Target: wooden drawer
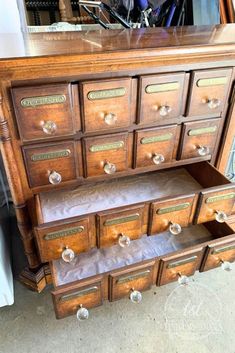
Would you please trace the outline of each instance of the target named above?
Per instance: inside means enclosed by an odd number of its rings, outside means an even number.
[[[191,85],[190,97],[188,103],[188,107],[187,116],[212,116],[216,117],[220,116],[223,110],[226,100],[227,96],[232,73],[232,69],[228,68],[228,69],[205,70],[197,71],[193,72],[192,76]]]
[[[177,73],[175,74],[168,74],[148,76],[142,76],[140,79],[140,92],[139,97],[140,101],[139,114],[139,122],[146,124],[157,122],[163,122],[169,119],[176,118],[180,116],[184,110],[183,103],[183,93],[184,89],[185,73]]]
[[[89,218],[85,218],[75,222],[69,223],[62,222],[64,223],[60,225],[55,225],[50,227],[46,226],[40,226],[35,228],[35,233],[38,247],[40,255],[42,262],[45,262],[60,258],[62,253],[66,247],[74,251],[75,255],[89,250],[91,245],[90,237],[89,232]]]
[[[154,263],[153,261],[143,265],[137,265],[130,270],[123,270],[116,272],[110,274],[109,279],[109,300],[114,301],[126,296],[130,296],[132,290],[144,291],[150,289],[152,285],[153,281],[153,275]]]
[[[135,167],[138,168],[150,166],[158,166],[163,163],[168,163],[172,161],[172,158],[176,140],[176,135],[177,125],[170,125],[170,126],[158,128],[141,130],[135,132]]]
[[[121,133],[123,134],[107,135],[101,136],[93,138],[85,138],[84,141],[86,158],[85,162],[86,166],[86,176],[91,177],[89,176],[110,175],[119,172],[127,170],[128,166],[128,133]]]
[[[61,184],[66,181],[76,180],[77,176],[77,169],[75,151],[76,151],[74,142],[65,142],[61,143],[49,144],[38,145],[23,147],[23,153],[30,187],[34,187],[48,185],[56,185]]]
[[[99,213],[97,216],[98,225],[97,223],[98,231],[98,247],[104,247],[111,246],[120,242],[123,236],[128,237],[126,241],[133,240],[139,238],[142,234],[143,216],[144,208],[144,204],[142,206],[125,209],[119,211],[115,211]]]
[[[46,85],[30,87],[21,87],[12,89],[12,95],[20,136],[23,141],[29,141],[56,137],[74,134],[75,130],[73,119],[72,89],[70,84],[57,84],[55,85]],[[79,111],[76,111],[78,124],[80,124]]]
[[[81,305],[87,308],[87,309],[91,308],[96,307],[102,304],[102,277],[97,275],[95,279],[89,279],[72,284],[62,286],[58,289],[52,292],[53,303],[57,319],[63,318],[70,315],[75,314]]]
[[[103,80],[81,83],[82,94],[83,98],[83,128],[85,132],[90,132],[128,127],[130,125],[131,113],[131,78],[122,78],[124,79]]]
[[[180,149],[181,151],[179,158],[182,159],[186,159],[200,157],[205,157],[205,156],[209,157],[213,155],[214,149],[216,143],[219,130],[220,126],[220,119],[211,119],[207,120],[184,123],[183,126],[183,136]]]
[[[224,261],[233,262],[235,261],[235,237],[234,235],[228,239],[224,240],[223,239],[219,239],[213,242],[207,247],[203,262],[201,266],[200,271],[205,271],[221,266]]]
[[[201,261],[202,253],[201,248],[197,251],[195,249],[191,250],[185,251],[183,256],[179,253],[167,256],[160,260],[160,264],[158,280],[158,285],[163,285],[178,280],[179,276],[192,276],[199,267]]]
[[[195,194],[185,196],[172,199],[168,199],[163,201],[155,202],[151,204],[151,214],[149,230],[149,234],[160,233],[169,230],[169,227],[173,224],[177,224],[182,227],[186,227],[192,222],[195,209]]]

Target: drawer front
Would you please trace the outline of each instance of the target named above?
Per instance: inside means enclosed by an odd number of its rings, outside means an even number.
[[[152,285],[153,281],[153,276],[154,262],[152,262],[147,264],[135,267],[134,269],[121,271],[110,274],[109,279],[109,300],[114,301],[126,296],[130,295],[132,290],[144,291],[150,289]]]
[[[63,251],[66,247],[73,250],[75,254],[78,254],[89,250],[91,245],[90,243],[89,228],[89,219],[85,218],[76,222],[56,226],[48,227],[39,227],[35,228],[35,233],[41,260],[45,262],[53,260],[60,258]]]
[[[226,213],[227,215],[231,214],[234,204],[235,198],[235,186],[230,185],[232,186],[228,187],[223,187],[216,189],[202,191],[200,194],[199,203],[198,209],[199,209],[196,221],[198,224],[208,222],[216,219],[217,212],[221,211]]]
[[[131,79],[127,78],[122,79],[105,81],[86,82],[81,83],[83,99],[83,115],[84,131],[89,132],[107,130],[118,128],[128,127],[130,125],[131,109]]]
[[[229,86],[232,72],[232,69],[218,69],[214,70],[205,70],[193,72],[192,77],[190,98],[188,104],[188,115],[191,116],[216,116],[214,117],[220,116],[223,110],[225,104]]]
[[[85,148],[86,154],[86,173],[88,177],[91,176],[108,175],[127,170],[128,164],[128,132],[123,134],[117,134],[110,136],[107,135],[94,138],[88,138],[84,139]]]
[[[160,268],[159,272],[158,285],[163,285],[175,281],[177,281],[180,275],[188,276],[192,276],[199,267],[201,260],[201,255],[202,257],[201,251],[191,251],[187,252],[186,251],[184,256],[174,255],[166,257],[160,261]]]
[[[63,318],[67,316],[75,314],[80,307],[80,305],[88,309],[98,306],[102,304],[102,285],[101,280],[96,279],[94,280],[86,281],[86,285],[82,284],[82,283],[75,285],[68,286],[64,289],[59,289],[52,292],[52,295],[55,312],[58,319]]]
[[[169,230],[170,225],[173,223],[179,224],[182,227],[187,227],[191,223],[195,194],[194,194],[187,197],[179,198],[157,202],[152,203],[151,208],[151,213],[150,228],[149,233],[151,234],[160,233]]]
[[[183,136],[181,148],[181,153],[180,158],[185,159],[197,157],[211,156],[213,154],[219,130],[220,124],[220,119],[211,119],[202,121],[186,123],[183,124]]]
[[[204,260],[201,267],[200,271],[205,271],[218,267],[220,267],[224,261],[233,262],[235,261],[235,241],[231,241],[233,242],[227,242],[225,243],[221,242],[218,245],[214,244],[211,245],[207,248]]]
[[[126,236],[132,240],[139,238],[142,234],[143,216],[144,209],[144,205],[138,207],[116,212],[107,212],[101,213],[97,215],[98,225],[98,247],[106,247],[111,246],[118,243],[121,236]]]
[[[139,121],[142,123],[147,124],[155,122],[163,122],[169,119],[175,118],[179,117],[184,109],[182,100],[184,87],[185,73],[178,73],[176,74],[163,75],[145,76],[140,77],[140,98]]]
[[[136,157],[135,166],[138,168],[150,166],[158,166],[163,163],[167,163],[171,162],[175,144],[176,133],[177,125],[172,125],[167,127],[161,128],[140,130],[135,132],[136,146]]]
[[[24,147],[23,150],[27,173],[30,186],[33,187],[48,185],[55,185],[60,184],[66,181],[74,180],[77,178],[75,152],[75,142],[67,142],[65,143],[60,143],[34,147]]]
[[[72,102],[71,85],[65,84],[59,84],[57,85],[48,85],[35,87],[19,88],[13,88],[12,93],[16,116],[18,124],[20,136],[23,141],[27,141],[39,139],[44,139],[73,134],[74,133],[73,112]]]

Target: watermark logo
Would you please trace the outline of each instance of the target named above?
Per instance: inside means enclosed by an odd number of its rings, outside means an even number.
[[[187,285],[179,285],[170,294],[166,301],[164,311],[166,328],[169,334],[172,338],[175,336],[184,338],[184,340],[199,340],[207,337],[211,335],[217,334],[222,332],[221,318],[222,308],[222,304],[216,293],[212,289],[207,286],[193,282],[191,282]]]

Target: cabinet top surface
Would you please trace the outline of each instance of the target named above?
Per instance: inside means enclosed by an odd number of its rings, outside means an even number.
[[[186,50],[196,50],[201,47],[219,47],[223,50],[229,46],[235,52],[235,24],[228,25],[202,26],[172,27],[167,29],[163,28],[134,29],[130,30],[126,29],[118,30],[106,30],[82,32],[68,32],[34,33],[17,34],[9,33],[0,33],[0,60],[4,61],[19,58],[26,58],[56,56],[84,55],[97,54],[112,52],[118,52],[138,50],[147,50],[152,49],[159,51],[169,48],[175,49],[180,48]]]

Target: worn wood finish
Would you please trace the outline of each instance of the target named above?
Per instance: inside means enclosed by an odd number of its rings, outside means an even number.
[[[128,133],[120,133],[122,134],[106,135],[102,136],[93,138],[88,138],[84,139],[84,145],[86,160],[85,158],[86,170],[86,177],[94,176],[115,174],[122,171],[126,171],[128,167]]]
[[[67,287],[57,290],[52,292],[52,296],[57,319],[63,318],[69,315],[75,314],[81,305],[89,309],[90,308],[98,306],[102,304],[102,282],[101,284],[102,277],[98,275],[95,279],[83,281],[81,284],[75,284],[68,289]]]
[[[109,279],[109,300],[114,301],[126,296],[130,296],[132,290],[144,291],[150,289],[152,285],[153,279],[153,275],[154,261],[153,261],[143,265],[137,265],[134,270],[124,270],[110,274]]]
[[[158,167],[159,164],[172,162],[174,149],[177,141],[176,136],[177,129],[177,125],[170,125],[170,126],[158,128],[139,130],[136,131],[135,136],[135,157],[134,166],[137,168],[142,168],[148,166],[154,166]],[[155,158],[160,155],[164,158],[160,159]]]
[[[231,77],[232,73],[232,69],[224,69],[217,70],[208,70],[193,72],[191,87],[190,97],[188,102],[187,115],[192,116],[208,116],[217,117],[221,115],[223,108],[225,104]],[[215,99],[218,100],[217,106],[210,105],[210,101]]]
[[[78,175],[77,168],[77,161],[76,150],[74,142],[68,141],[70,142],[54,143],[56,144],[34,145],[28,146],[23,148],[23,152],[30,186],[33,187],[47,185],[56,185],[64,182],[73,180],[77,179]],[[56,181],[53,183],[53,179],[50,178],[53,172],[59,173],[61,177],[61,181]]]
[[[193,208],[196,197],[196,195],[195,194],[185,197],[185,196],[152,203],[151,206],[151,217],[149,223],[150,227],[149,228],[149,234],[160,233],[169,230],[170,223],[177,223],[182,227],[186,227],[190,224],[193,212]]]
[[[155,123],[159,121],[163,121],[167,124],[168,119],[175,119],[181,115],[184,111],[183,100],[182,100],[184,88],[185,73],[176,73],[178,74],[146,76],[140,77],[139,108],[139,113],[138,120],[141,124],[145,123]]]
[[[57,85],[47,85],[28,87],[20,87],[12,89],[12,94],[19,131],[22,140],[27,141],[38,140],[75,134],[75,125],[73,119],[73,106],[71,85],[65,84],[59,84]],[[79,112],[76,112],[78,122],[79,120]]]
[[[202,247],[197,248],[199,249],[194,249],[189,251],[185,251],[183,256],[178,255],[180,254],[167,256],[160,260],[160,265],[158,279],[158,285],[163,285],[177,280],[181,276],[192,276],[199,267],[201,262],[202,254]]]
[[[121,236],[128,236],[132,240],[139,238],[144,233],[143,229],[144,217],[144,205],[136,207],[128,207],[121,211],[110,211],[97,214],[97,233],[98,246],[101,247],[111,246],[117,244]]]
[[[46,262],[55,259],[60,258],[63,251],[66,247],[70,248],[77,254],[84,252],[89,250],[91,246],[91,240],[89,222],[89,218],[85,218],[78,221],[67,224],[69,225],[64,224],[63,226],[59,225],[48,227],[35,227],[35,233],[36,237],[42,262]]]
[[[127,128],[131,123],[132,82],[130,78],[117,79],[119,80],[114,79],[106,81],[102,80],[90,82],[82,82],[81,85],[82,98],[83,116],[83,130],[86,132],[98,132],[106,130],[111,131],[116,128]]]
[[[201,150],[203,147],[208,149],[208,152],[204,152],[208,155],[212,156],[213,154],[220,126],[221,120],[219,119],[212,119],[199,121],[194,122],[184,123],[182,133],[183,135],[180,148],[179,158],[184,159],[192,158],[200,156]]]

